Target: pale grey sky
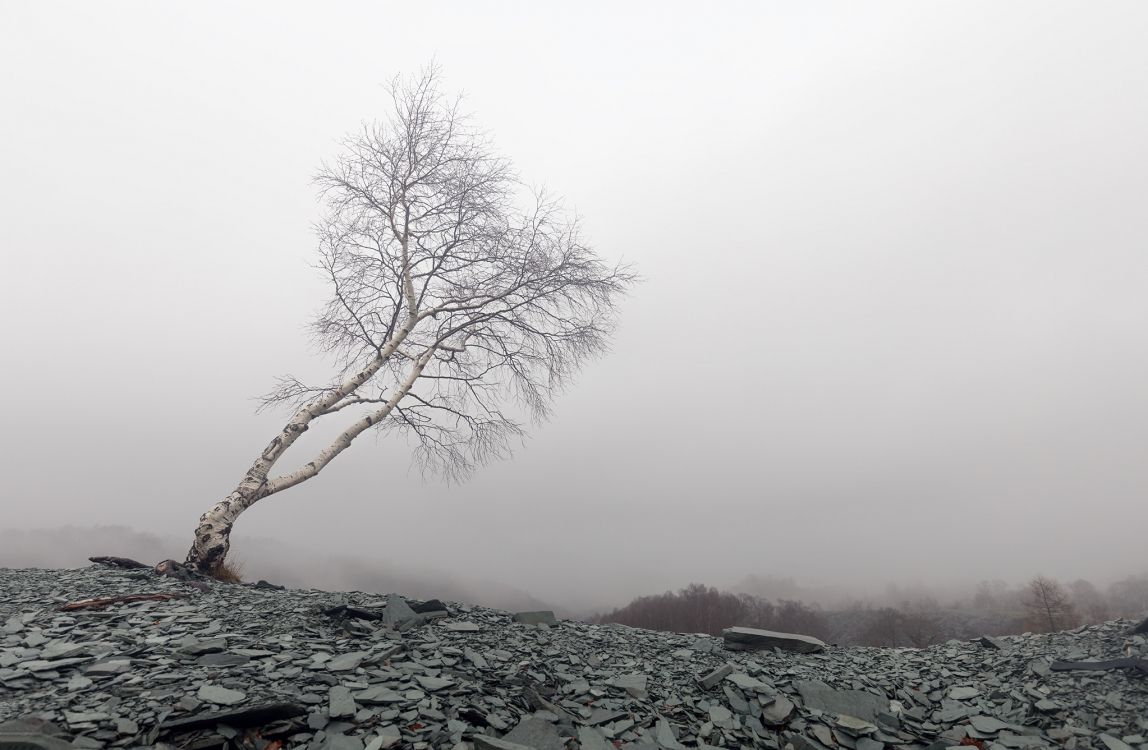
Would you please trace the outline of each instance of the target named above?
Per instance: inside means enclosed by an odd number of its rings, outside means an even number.
[[[523,451],[456,488],[418,477],[403,446],[366,437],[314,481],[262,502],[238,522],[237,553],[244,534],[470,573],[574,604],[702,582],[723,585],[755,572],[815,582],[955,581],[1045,575],[1096,578],[1143,571],[1148,479],[1148,252],[1148,6],[1138,2],[728,3],[408,3],[25,3],[0,1],[0,316],[4,321],[4,429],[0,431],[0,528],[109,523],[189,537],[198,514],[231,489],[282,418],[253,414],[254,400],[283,372],[323,378],[328,368],[308,347],[305,325],[327,291],[310,264],[318,206],[310,178],[344,134],[387,110],[382,82],[437,59],[453,89],[527,179],[566,196],[602,254],[634,263],[648,280],[627,300],[613,353],[590,366]],[[317,505],[324,517],[300,522]]]

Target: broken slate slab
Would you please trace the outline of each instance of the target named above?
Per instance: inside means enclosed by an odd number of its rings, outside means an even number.
[[[639,673],[633,673],[617,676],[608,682],[611,686],[625,690],[629,694],[636,699],[643,700],[647,697],[647,675]]]
[[[826,644],[819,639],[803,635],[741,627],[733,627],[723,631],[723,639],[727,650],[743,651],[766,650],[775,648],[798,653],[815,653],[823,650]]]
[[[246,698],[245,693],[216,685],[208,685],[206,684],[201,686],[197,692],[196,696],[200,701],[224,705],[234,705],[241,702]]]
[[[977,732],[988,735],[994,734],[1002,730],[1007,729],[1010,725],[994,717],[982,715],[976,715],[968,718],[968,722]]]
[[[480,734],[473,737],[473,743],[475,750],[534,750],[528,746]]]
[[[306,715],[306,707],[296,703],[270,703],[237,710],[202,712],[191,716],[163,722],[160,727],[161,733],[180,733],[221,724],[236,727],[260,726],[276,721]]]
[[[699,679],[699,683],[702,688],[708,690],[713,688],[719,684],[724,679],[733,672],[733,667],[728,663],[712,671]]]
[[[479,626],[475,623],[467,621],[461,622],[450,622],[442,624],[444,629],[453,632],[477,632],[480,630]]]
[[[889,701],[872,693],[858,690],[836,690],[824,683],[814,680],[796,681],[795,685],[807,708],[814,708],[827,712],[847,715],[876,724],[878,714],[889,710]]]
[[[359,667],[368,654],[362,651],[356,651],[342,654],[328,661],[325,666],[328,671],[336,672],[347,671],[352,671]]]
[[[387,597],[385,609],[382,616],[383,623],[390,626],[395,630],[404,631],[422,623],[424,619],[409,606],[404,598],[396,594],[391,594]]]
[[[565,744],[553,724],[538,718],[528,716],[522,720],[508,733],[501,739],[538,750],[565,750]]]
[[[512,618],[513,621],[529,625],[545,625],[553,627],[558,624],[553,611],[527,611],[515,613]]]
[[[779,727],[785,725],[789,720],[795,709],[795,705],[790,699],[783,695],[778,695],[771,703],[762,709],[761,721],[766,725],[772,727]]]

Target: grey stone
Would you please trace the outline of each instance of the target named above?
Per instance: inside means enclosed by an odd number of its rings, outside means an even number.
[[[761,681],[742,673],[734,673],[729,675],[726,679],[743,690],[746,691],[754,692],[760,689],[765,691],[766,687]]]
[[[116,732],[122,735],[136,735],[139,731],[139,727],[137,722],[131,719],[125,718],[120,718],[116,720]]]
[[[32,719],[22,719],[0,723],[0,748],[12,748],[12,750],[67,750],[72,747],[63,737],[63,731],[49,722]]]
[[[852,716],[847,714],[839,714],[834,724],[842,730],[854,736],[869,734],[876,732],[878,728],[875,724]]]
[[[414,678],[422,688],[429,692],[435,692],[454,685],[455,681],[450,679],[437,677],[419,675]]]
[[[85,652],[89,648],[88,644],[67,642],[57,642],[55,643],[50,643],[41,650],[40,658],[49,661],[57,659],[72,657]]]
[[[580,750],[616,750],[614,746],[601,731],[595,728],[583,726],[578,728],[578,739],[580,746]]]
[[[824,650],[826,644],[818,639],[809,636],[741,627],[734,627],[722,631],[726,649],[742,651],[765,650],[777,648],[798,653],[814,653]]]
[[[1109,750],[1133,750],[1133,748],[1122,740],[1105,733],[1102,733],[1096,736],[1105,746]]]
[[[685,746],[681,744],[668,721],[663,716],[657,720],[655,727],[655,738],[658,746],[666,750],[685,750]]]
[[[868,692],[856,690],[836,690],[819,681],[808,680],[795,682],[795,686],[800,694],[806,707],[833,713],[843,714],[864,720],[876,724],[878,714],[889,709],[888,700]]]
[[[532,747],[480,734],[473,737],[473,745],[476,750],[539,750]]]
[[[405,630],[422,621],[418,614],[409,606],[404,598],[396,594],[392,594],[387,597],[386,606],[381,621],[397,630]]]
[[[367,652],[358,651],[341,654],[335,657],[326,662],[324,666],[329,671],[333,672],[352,671],[358,668],[362,663],[364,659],[368,656]]]
[[[978,732],[988,735],[994,734],[1009,727],[1009,724],[994,717],[982,715],[973,715],[968,720],[971,726]]]
[[[181,653],[196,656],[221,652],[225,650],[227,646],[227,642],[226,638],[220,637],[203,640],[197,640],[177,650]]]
[[[321,750],[364,750],[364,744],[361,738],[344,734],[333,733],[328,733],[321,747]]]
[[[131,663],[130,659],[121,658],[117,659],[109,659],[105,661],[98,661],[90,664],[84,671],[88,674],[119,674],[127,672],[131,669]]]
[[[727,663],[710,672],[699,680],[699,684],[705,689],[709,690],[718,685],[725,677],[733,672],[733,666]]]
[[[341,685],[337,685],[330,688],[328,695],[328,715],[332,718],[337,718],[354,716],[357,710],[357,706],[349,688]]]
[[[964,686],[951,688],[947,696],[951,699],[960,701],[972,699],[980,695],[980,690],[974,687]]]
[[[515,622],[531,625],[540,625],[555,626],[558,624],[553,611],[525,611],[515,613],[511,619]]]
[[[785,725],[789,720],[795,709],[794,703],[787,697],[783,695],[778,695],[772,702],[763,708],[761,718],[762,722],[768,726],[777,727]]]
[[[203,702],[212,703],[223,705],[234,705],[243,701],[246,696],[244,692],[230,689],[221,686],[205,684],[200,686],[195,696]]]
[[[442,627],[446,630],[453,632],[478,632],[481,628],[475,623],[467,621],[460,622],[453,622],[443,623]]]
[[[644,700],[647,695],[647,675],[638,673],[631,673],[615,677],[608,683],[612,686],[624,690],[633,697],[639,700]]]
[[[251,661],[250,657],[238,654],[230,653],[208,653],[199,657],[195,662],[200,666],[223,667],[237,666],[245,664]]]
[[[565,746],[559,733],[551,723],[537,718],[528,716],[522,720],[508,733],[501,739],[505,741],[541,750],[565,750]]]

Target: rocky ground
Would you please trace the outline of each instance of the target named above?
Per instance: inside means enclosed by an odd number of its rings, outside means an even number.
[[[1148,656],[1148,640],[1119,621],[1063,633],[949,643],[924,650],[829,647],[818,653],[728,651],[721,639],[561,621],[515,622],[510,613],[465,605],[411,602],[392,596],[220,584],[199,587],[151,573],[96,567],[79,570],[0,570],[0,723],[0,749],[38,736],[33,747],[140,747],[368,750],[404,748],[591,750],[699,747],[879,750],[884,746],[911,750],[962,745],[1001,750],[1047,747],[1148,750],[1148,675],[1135,670],[1051,671],[1054,660],[1089,661]],[[60,609],[78,600],[126,594],[166,594],[176,598]]]

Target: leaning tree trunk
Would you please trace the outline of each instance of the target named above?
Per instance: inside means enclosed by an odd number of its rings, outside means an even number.
[[[413,326],[408,322],[368,366],[341,386],[297,412],[278,436],[271,441],[243,478],[238,487],[201,516],[185,563],[200,573],[217,576],[229,551],[231,531],[239,515],[262,499],[314,477],[336,456],[346,449],[358,435],[387,417],[409,392],[437,349],[433,346],[427,349],[415,362],[404,381],[382,408],[359,418],[309,462],[296,471],[271,479],[269,475],[276,462],[308,428],[311,421],[325,414],[338,410],[340,402],[352,396],[358,388],[378,371],[385,360],[402,341]]]
[[[259,500],[266,496],[265,483],[252,486],[247,481],[200,516],[193,543],[186,558],[186,564],[203,573],[213,575],[218,573],[230,549],[229,537],[234,524],[239,515]]]

